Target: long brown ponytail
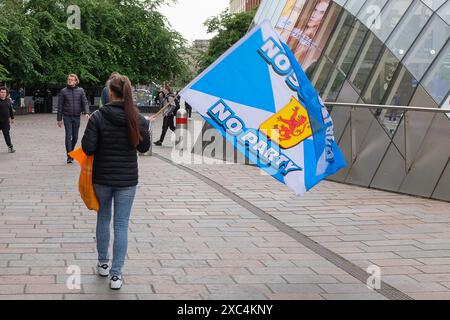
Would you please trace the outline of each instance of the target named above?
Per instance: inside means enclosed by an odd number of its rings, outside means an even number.
[[[108,87],[118,98],[122,98],[124,103],[124,108],[125,116],[127,124],[129,140],[132,145],[136,147],[142,139],[139,128],[138,118],[139,114],[137,109],[135,106],[132,94],[132,90],[131,83],[128,77],[124,76],[118,74],[113,76],[108,82]]]

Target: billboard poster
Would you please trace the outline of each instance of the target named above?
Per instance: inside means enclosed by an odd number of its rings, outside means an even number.
[[[341,7],[335,4],[331,4],[331,6],[326,14],[324,21],[321,25],[315,36],[311,46],[307,52],[307,53],[300,57],[298,57],[300,63],[305,71],[315,66],[331,36],[334,27],[342,10]]]
[[[276,26],[276,30],[284,40],[287,40],[301,12],[306,0],[288,0],[284,8]]]
[[[288,45],[292,50],[298,61],[302,61],[304,57],[313,43],[313,40],[324,20],[327,12],[331,4],[331,0],[316,0],[308,3],[299,17],[295,26],[291,33],[287,42]]]

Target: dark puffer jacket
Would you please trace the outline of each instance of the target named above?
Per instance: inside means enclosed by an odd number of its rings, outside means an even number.
[[[138,172],[137,151],[144,153],[148,151],[150,147],[149,122],[141,115],[139,115],[139,123],[142,140],[136,148],[129,142],[128,133],[123,104],[119,102],[112,102],[93,113],[88,123],[86,130],[82,139],[82,147],[84,152],[88,155],[94,155],[93,176],[93,183],[103,185],[115,187],[129,187],[138,185]]]
[[[76,87],[72,88],[70,87],[66,87],[61,90],[59,94],[58,105],[57,121],[62,121],[63,115],[68,116],[80,116],[82,112],[89,113],[89,104],[86,96],[84,90],[80,87]]]

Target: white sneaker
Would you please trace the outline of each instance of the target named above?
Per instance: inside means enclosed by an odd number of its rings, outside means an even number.
[[[103,264],[98,263],[97,266],[97,270],[99,275],[103,277],[107,277],[108,276],[110,271],[110,267],[107,263]]]
[[[123,282],[122,277],[114,276],[113,275],[110,279],[110,288],[113,290],[117,290],[121,289],[122,284]]]

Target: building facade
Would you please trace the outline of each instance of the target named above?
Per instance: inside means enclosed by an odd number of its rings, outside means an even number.
[[[330,180],[368,187],[450,201],[450,118],[445,113],[398,111],[382,108],[374,109],[331,106],[333,102],[425,107],[432,108],[450,108],[450,1],[441,0],[263,0],[255,17],[255,25],[267,18],[291,49],[316,88],[323,100],[330,103],[330,111],[335,123],[335,136],[346,158],[348,165]]]
[[[256,8],[260,5],[261,1],[262,0],[230,0],[230,13],[234,14],[237,13],[247,12],[252,10]]]

